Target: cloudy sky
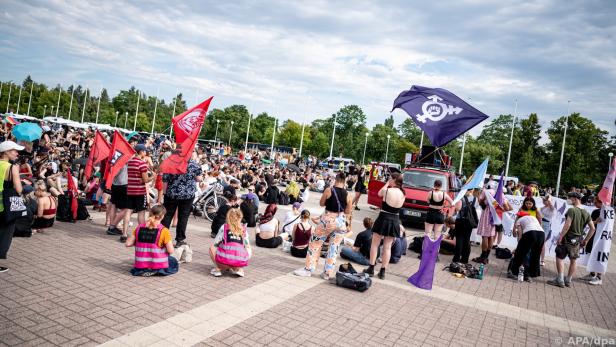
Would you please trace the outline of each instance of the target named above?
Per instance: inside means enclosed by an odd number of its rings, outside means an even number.
[[[344,105],[357,104],[365,110],[370,125],[383,121],[397,95],[414,84],[449,89],[490,116],[514,112],[514,100],[519,100],[518,113],[522,116],[537,111],[544,126],[567,111],[567,100],[571,100],[571,111],[580,112],[611,133],[616,133],[616,1],[458,1],[454,2],[368,1],[139,1],[44,1],[2,0],[0,27],[0,80],[21,81],[27,75],[50,85],[79,83],[98,90],[101,85],[114,94],[133,85],[152,96],[158,92],[168,101],[178,88],[189,102],[215,95],[214,108],[237,103],[247,104],[254,112],[267,111],[282,119],[308,120],[329,115]],[[407,116],[397,110],[394,114],[398,124]]]

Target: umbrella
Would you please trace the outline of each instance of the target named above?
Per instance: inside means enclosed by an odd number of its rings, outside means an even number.
[[[297,165],[293,164],[289,164],[287,167],[289,170],[294,172],[299,173],[301,172],[301,170]]]
[[[42,128],[38,124],[32,123],[21,123],[17,125],[12,129],[12,133],[17,141],[22,141],[32,142],[41,138],[42,132]]]

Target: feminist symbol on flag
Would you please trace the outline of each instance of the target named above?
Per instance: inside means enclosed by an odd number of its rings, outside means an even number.
[[[427,98],[431,101],[427,101],[422,104],[422,108],[423,114],[418,114],[415,116],[417,120],[423,123],[426,123],[427,119],[437,122],[441,120],[448,115],[456,115],[463,111],[463,109],[455,106],[449,105],[440,102],[438,101],[444,100],[436,95],[432,95]]]

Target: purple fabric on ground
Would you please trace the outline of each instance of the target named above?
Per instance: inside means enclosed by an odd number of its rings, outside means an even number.
[[[435,267],[441,241],[443,236],[441,235],[437,240],[433,241],[428,237],[424,236],[420,266],[417,272],[410,277],[409,276],[408,282],[419,288],[430,290],[432,287]]]

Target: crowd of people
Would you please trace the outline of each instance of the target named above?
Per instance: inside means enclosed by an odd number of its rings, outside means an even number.
[[[135,249],[134,276],[172,275],[180,269],[174,251],[189,244],[188,224],[190,215],[196,212],[193,205],[196,197],[217,184],[223,187],[224,202],[218,208],[212,222],[211,236],[215,239],[208,252],[213,263],[211,274],[217,277],[226,272],[242,277],[253,253],[250,234],[253,230],[256,247],[285,249],[292,256],[305,259],[305,266],[293,272],[299,276],[310,276],[317,271],[319,257],[326,257],[321,278],[333,278],[338,255],[366,266],[364,272],[372,277],[379,261],[378,277],[384,278],[390,262],[396,263],[407,250],[406,235],[398,215],[405,202],[402,174],[390,173],[378,195],[382,203],[377,219],[363,219],[364,230],[354,235],[351,229],[353,214],[362,195],[367,193],[366,168],[322,168],[313,156],[304,161],[290,154],[282,160],[280,155],[254,149],[235,153],[228,147],[211,145],[197,146],[184,174],[161,173],[160,164],[175,150],[172,142],[163,136],[132,133],[125,136],[136,153],[113,178],[106,175],[107,160],[95,166],[93,173],[85,173],[87,161],[96,133],[95,129],[77,129],[55,124],[42,124],[43,133],[40,139],[26,143],[14,141],[9,124],[5,123],[0,127],[0,180],[4,196],[23,196],[31,211],[27,226],[35,235],[52,226],[58,213],[69,210],[71,186],[78,187],[84,203],[104,212],[108,235],[118,236],[120,242]],[[490,252],[500,243],[502,232],[484,212],[477,218],[475,205],[485,209],[488,194],[495,196],[496,182],[491,176],[484,190],[470,191],[456,204],[441,188],[442,183],[437,179],[427,197],[428,210],[425,226],[425,237],[440,242],[453,253],[453,262],[468,263],[471,251],[470,235],[475,227],[481,239],[481,255],[471,260],[488,265]],[[524,277],[529,281],[538,276],[543,263],[546,222],[551,211],[549,190],[542,190],[534,181],[524,185],[511,181],[506,184],[505,193],[527,196],[515,222],[515,230],[519,243],[509,269],[509,277],[517,277],[519,268],[524,264]],[[569,194],[573,207],[568,212],[556,261],[558,277],[549,283],[561,287],[570,285],[580,247],[589,245],[594,232],[592,217],[579,207],[586,197],[574,189]],[[0,225],[0,259],[5,259],[19,217]],[[322,214],[314,215],[302,206],[310,197],[312,191],[320,193],[319,205],[325,209]],[[276,216],[279,205],[290,205],[291,209],[280,221]],[[544,207],[538,210],[534,201],[535,196],[544,196]],[[5,198],[0,210],[4,219],[9,221]],[[569,271],[565,277],[562,259],[570,257]],[[589,281],[600,284],[602,274],[590,274]],[[592,230],[584,240],[580,239],[585,224]],[[135,213],[138,224],[133,228],[131,219]],[[502,207],[506,212],[512,208],[506,203]],[[260,204],[265,204],[264,213],[259,213]],[[103,133],[110,142],[112,133]],[[109,190],[105,178],[112,181]],[[170,232],[175,227],[175,241]]]

